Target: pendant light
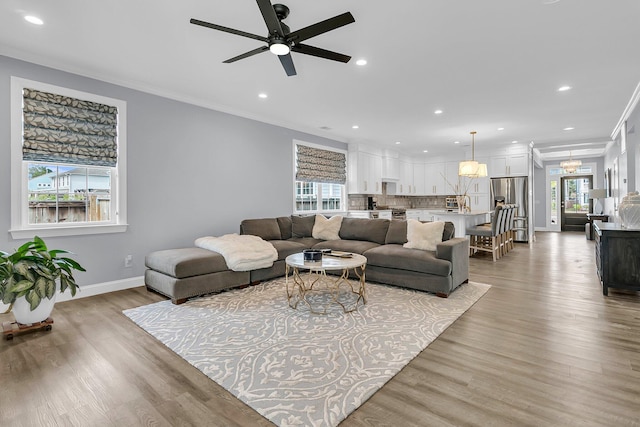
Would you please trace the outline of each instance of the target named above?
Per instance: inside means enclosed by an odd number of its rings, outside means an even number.
[[[488,175],[487,170],[487,165],[475,161],[475,137],[476,131],[471,131],[470,133],[472,137],[472,160],[463,161],[459,163],[459,170],[458,175],[473,178],[485,177]]]

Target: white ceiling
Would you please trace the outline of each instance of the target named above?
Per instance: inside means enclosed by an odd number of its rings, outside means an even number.
[[[296,53],[292,55],[299,75],[287,78],[277,58],[268,52],[229,65],[224,60],[260,46],[261,42],[189,24],[190,17],[266,36],[265,25],[254,0],[121,0],[99,1],[75,0],[3,0],[0,4],[0,54],[21,59],[228,112],[347,142],[360,142],[403,151],[412,156],[428,156],[468,149],[471,130],[476,130],[476,155],[486,149],[533,141],[543,154],[573,150],[573,156],[600,155],[640,79],[640,0],[486,0],[324,1],[282,0],[292,10],[286,22],[292,31],[350,10],[357,22],[308,40],[304,43],[353,56],[348,65]],[[44,26],[35,26],[22,20],[28,13],[44,19]],[[363,68],[354,62],[363,57],[369,62]],[[556,91],[562,84],[573,87],[567,92]],[[267,99],[257,98],[260,91],[269,94]],[[440,116],[432,113],[437,109],[445,111]]]

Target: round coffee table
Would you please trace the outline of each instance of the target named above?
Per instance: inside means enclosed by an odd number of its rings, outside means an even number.
[[[289,306],[295,309],[300,302],[304,303],[313,314],[326,314],[330,304],[335,303],[342,307],[343,311],[347,313],[355,311],[360,303],[366,304],[365,291],[365,270],[367,258],[358,254],[352,254],[348,257],[342,257],[323,255],[321,261],[305,261],[303,253],[298,253],[289,256],[285,259],[286,265],[286,287]],[[327,276],[327,271],[341,271],[341,275]],[[350,271],[354,272],[359,280],[349,280]]]

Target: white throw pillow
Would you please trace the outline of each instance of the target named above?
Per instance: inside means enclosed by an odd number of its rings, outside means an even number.
[[[403,245],[403,247],[431,251],[435,251],[438,243],[442,242],[442,237],[444,229],[444,221],[439,221],[423,223],[414,219],[409,219],[407,222],[407,238],[408,242]]]
[[[328,240],[340,240],[339,233],[343,217],[339,215],[334,216],[328,219],[322,215],[317,214],[315,218],[315,222],[312,230],[312,234],[313,238],[317,239]]]

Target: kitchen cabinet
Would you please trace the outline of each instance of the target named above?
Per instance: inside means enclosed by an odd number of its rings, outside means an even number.
[[[417,209],[407,209],[405,214],[407,220],[412,219],[417,220],[421,220],[421,218],[423,214],[423,210]]]
[[[414,163],[413,166],[413,187],[411,195],[421,196],[426,194],[425,185],[425,163]]]
[[[471,211],[490,211],[490,195],[487,193],[483,194],[479,193],[477,194],[470,194],[469,197],[470,207]]]
[[[402,195],[412,195],[414,182],[414,178],[413,174],[414,170],[414,166],[412,163],[405,161],[399,161],[400,169],[400,177],[399,186],[396,187],[397,194]]]
[[[349,194],[382,194],[382,157],[374,154],[362,151],[352,152],[349,153],[348,190]]]
[[[382,158],[382,180],[395,182],[400,180],[400,161],[397,153],[385,152]]]
[[[448,194],[444,176],[445,172],[445,162],[440,163],[430,163],[424,164],[424,192],[420,195],[425,195],[429,196],[436,195],[444,195]]]
[[[456,194],[460,194],[464,191],[461,187],[465,184],[458,175],[459,167],[459,161],[450,161],[445,163],[445,170],[446,186],[444,195],[445,194],[451,195]]]
[[[514,154],[491,157],[489,164],[489,176],[494,177],[523,176],[528,176],[528,154],[523,153],[521,154]]]

